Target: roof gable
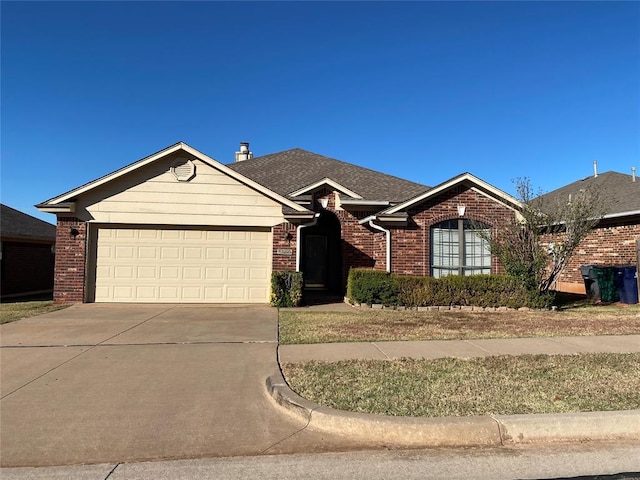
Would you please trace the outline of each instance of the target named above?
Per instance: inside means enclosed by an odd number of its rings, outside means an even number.
[[[266,155],[226,165],[231,169],[244,175],[284,196],[300,195],[311,190],[323,182],[333,182],[333,186],[350,196],[356,192],[358,198],[365,200],[399,202],[428,190],[427,186],[321,155],[301,149],[297,148]]]
[[[363,199],[360,195],[332,180],[328,178],[325,178],[321,180],[289,194],[290,197],[298,197],[298,196],[313,192],[313,191],[323,187],[330,187],[344,194],[356,199]]]
[[[255,190],[283,205],[296,211],[307,211],[305,208],[239,173],[232,170],[210,157],[182,142],[179,142],[171,146],[104,176],[37,205],[42,211],[57,211],[56,207],[76,200],[78,197],[125,176],[163,159],[176,152],[183,151],[218,171]]]
[[[489,197],[497,201],[514,210],[518,210],[521,205],[517,199],[503,191],[467,172],[459,175],[436,186],[426,192],[409,199],[397,205],[391,207],[381,212],[380,215],[391,214],[395,214],[403,211],[415,205],[437,196],[459,185],[466,185],[479,193]]]
[[[0,203],[0,232],[4,238],[9,237],[19,239],[38,239],[55,241],[56,233],[56,226]]]

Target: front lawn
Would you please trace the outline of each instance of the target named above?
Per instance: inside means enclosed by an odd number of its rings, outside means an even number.
[[[382,361],[348,361],[331,363],[315,362],[282,365],[284,374],[291,388],[302,396],[319,404],[350,411],[402,416],[421,416],[426,417],[577,412],[640,409],[640,353],[628,354],[536,355],[506,356],[466,359],[447,358],[434,360],[403,359]]]
[[[426,340],[530,337],[640,334],[640,306],[582,306],[559,311],[534,310],[519,311],[476,312],[459,310],[435,311],[354,309],[350,312],[326,312],[295,310],[279,311],[280,344],[291,344],[373,341]]]
[[[55,305],[52,301],[16,301],[9,303],[4,303],[0,304],[0,324],[8,323],[14,321],[66,308],[69,305]]]

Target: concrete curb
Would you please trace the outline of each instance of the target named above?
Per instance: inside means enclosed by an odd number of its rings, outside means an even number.
[[[512,444],[608,440],[640,440],[640,410],[562,414],[485,416],[432,418],[400,417],[349,412],[322,406],[305,399],[293,392],[280,373],[267,378],[266,383],[267,392],[274,402],[308,423],[307,427],[313,429],[368,442],[379,440],[386,444],[401,447],[437,447],[496,446]]]

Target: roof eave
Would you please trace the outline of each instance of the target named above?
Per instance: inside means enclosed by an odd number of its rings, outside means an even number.
[[[310,221],[318,215],[314,212],[310,211],[305,212],[285,213],[284,215],[284,219],[292,223],[297,223],[305,221]]]
[[[391,202],[384,200],[377,200],[355,199],[341,199],[340,203],[344,206],[363,206],[382,207],[391,205]]]
[[[362,225],[367,224],[372,221],[379,223],[382,223],[395,226],[405,226],[408,222],[408,214],[404,212],[393,214],[377,214],[368,216],[357,222]]]
[[[231,169],[212,158],[183,142],[179,142],[173,145],[118,170],[70,191],[41,203],[38,207],[42,212],[46,208],[63,203],[98,187],[108,182],[112,181],[168,155],[180,150],[184,151],[206,163],[213,168],[259,192],[275,201],[292,209],[298,211],[306,211],[307,209],[271,190],[243,175]]]
[[[359,199],[363,199],[360,195],[335,181],[327,177],[314,183],[306,186],[289,194],[288,196],[293,197],[300,196],[312,191],[322,186],[327,185],[342,193],[354,198]]]
[[[45,203],[34,205],[38,210],[47,213],[52,213],[56,214],[65,213],[75,213],[76,209],[76,202],[66,202],[53,204],[49,204],[45,202]]]
[[[635,211],[630,211],[615,213],[606,214],[601,218],[604,219],[609,219],[625,217],[637,216],[640,215],[640,210],[633,210]]]

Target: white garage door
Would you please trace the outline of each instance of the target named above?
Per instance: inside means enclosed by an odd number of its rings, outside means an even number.
[[[171,229],[98,228],[97,244],[95,302],[149,302],[266,303],[268,299],[271,267],[271,233],[267,230],[205,230]]]

